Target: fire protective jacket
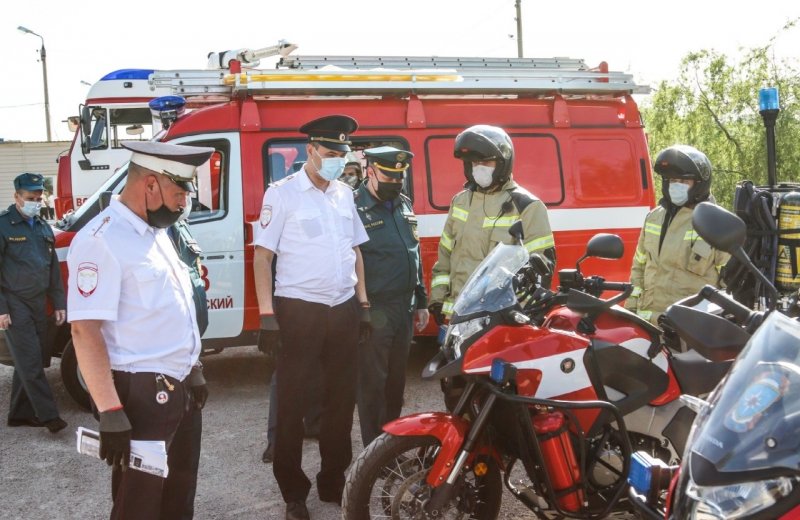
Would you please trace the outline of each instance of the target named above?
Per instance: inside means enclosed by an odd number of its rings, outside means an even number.
[[[467,189],[456,194],[452,200],[438,249],[438,259],[432,270],[431,294],[430,303],[442,302],[444,315],[452,314],[453,303],[469,277],[478,265],[498,243],[513,244],[515,239],[508,232],[511,225],[519,219],[523,222],[524,244],[528,252],[542,252],[555,264],[555,246],[545,206],[541,201],[510,179],[499,190],[489,193]]]
[[[729,255],[713,248],[694,231],[691,223],[693,208],[682,207],[677,212],[665,231],[662,242],[662,228],[667,212],[666,207],[658,206],[647,215],[641,231],[632,265],[631,282],[634,286],[633,294],[626,300],[625,307],[656,325],[658,318],[668,306],[681,299],[696,293],[707,283],[720,288],[721,280],[720,271],[727,262]]]

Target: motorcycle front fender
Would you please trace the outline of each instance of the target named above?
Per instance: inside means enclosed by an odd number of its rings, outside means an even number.
[[[469,424],[465,419],[441,412],[426,412],[399,418],[384,425],[383,430],[391,435],[400,436],[431,436],[439,440],[441,448],[426,479],[429,485],[436,487],[444,483],[449,475],[449,470],[454,464],[469,429]]]

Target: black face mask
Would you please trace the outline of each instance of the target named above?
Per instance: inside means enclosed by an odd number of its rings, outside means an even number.
[[[176,223],[183,213],[182,209],[172,212],[164,203],[163,194],[161,191],[161,186],[159,183],[159,190],[162,200],[162,204],[158,209],[154,210],[146,209],[147,221],[150,226],[163,229],[167,228]]]
[[[378,181],[377,184],[376,193],[377,197],[383,201],[391,201],[397,198],[400,194],[402,190],[402,183],[382,182]]]

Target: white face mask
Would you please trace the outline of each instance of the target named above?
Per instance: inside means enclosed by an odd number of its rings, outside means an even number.
[[[473,178],[478,185],[483,188],[487,188],[492,184],[493,180],[494,167],[483,165],[473,165],[472,170],[472,174]]]
[[[20,213],[24,216],[28,218],[32,218],[35,216],[39,215],[42,206],[42,202],[30,201],[24,201],[22,208],[20,208]]]
[[[675,182],[671,182],[669,185],[669,191],[668,191],[671,202],[677,206],[682,206],[688,202],[688,194],[690,186],[686,184]]]

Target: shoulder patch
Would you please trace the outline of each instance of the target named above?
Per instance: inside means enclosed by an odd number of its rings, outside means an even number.
[[[262,229],[266,228],[269,224],[271,220],[272,216],[272,205],[264,205],[261,210],[259,222]]]
[[[77,286],[80,293],[83,297],[88,297],[93,294],[97,287],[99,275],[98,265],[90,262],[83,262],[78,265],[77,274]]]

